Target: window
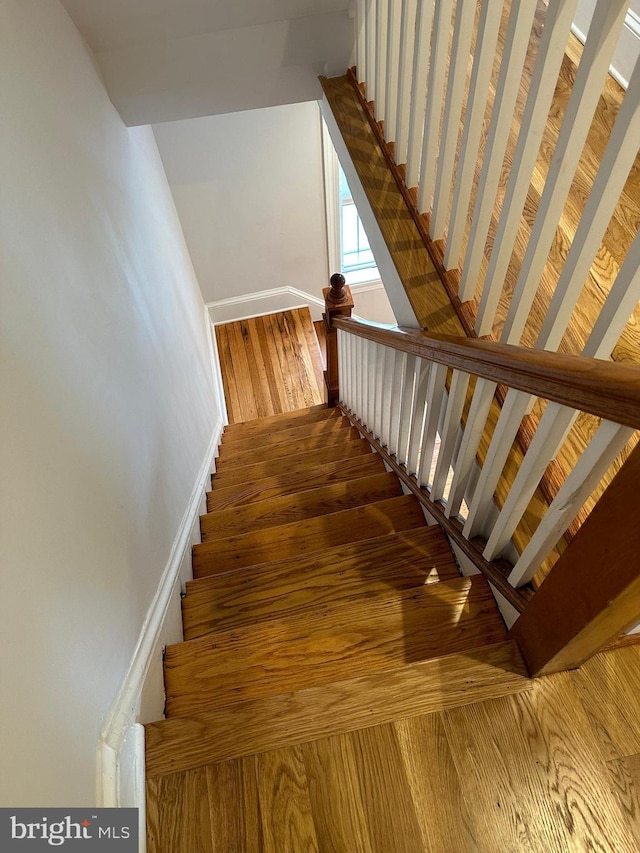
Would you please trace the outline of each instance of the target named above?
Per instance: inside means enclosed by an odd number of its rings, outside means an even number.
[[[354,202],[343,169],[338,165],[339,175],[340,237],[340,262],[341,270],[349,284],[377,279],[379,275],[369,242]]]
[[[371,279],[371,271],[375,270],[375,278],[378,275],[374,258],[369,243],[346,180],[343,170],[339,168],[340,229],[341,245],[341,273],[346,274],[368,270]]]

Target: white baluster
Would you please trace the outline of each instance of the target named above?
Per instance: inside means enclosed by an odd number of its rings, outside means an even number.
[[[584,503],[630,438],[635,430],[607,421],[603,421],[587,448],[574,467],[559,491],[508,578],[509,582],[514,586],[520,586],[530,581],[538,570],[540,565],[563,534]]]
[[[436,466],[431,493],[431,499],[435,501],[443,498],[458,434],[461,427],[461,418],[467,393],[470,378],[469,374],[455,370],[453,374],[444,417],[439,454]]]
[[[601,241],[618,202],[630,170],[636,158],[640,136],[640,62],[638,62],[631,79],[573,241],[559,279],[536,345],[541,348],[554,350],[558,347],[582,289]],[[625,316],[625,323],[631,312]]]
[[[377,46],[376,31],[377,14],[376,5],[376,0],[366,0],[365,27],[367,80],[366,81],[366,97],[368,101],[375,101],[378,82],[376,75],[377,62],[376,57]]]
[[[449,495],[447,500],[446,513],[447,517],[454,517],[458,515],[473,468],[478,450],[497,385],[487,380],[477,379],[475,388],[460,447],[453,465],[454,474]]]
[[[390,427],[389,452],[397,457],[398,453],[401,415],[401,409],[404,398],[405,379],[407,375],[407,354],[402,352],[395,351],[394,363],[393,384]]]
[[[440,137],[440,120],[443,97],[444,82],[448,53],[451,24],[452,0],[440,0],[436,2],[431,42],[430,62],[425,119],[422,141],[422,149],[418,190],[418,209],[421,213],[429,211],[434,185],[435,169]]]
[[[376,0],[376,103],[375,110],[376,118],[379,120],[384,118],[386,108],[385,87],[386,87],[387,41],[386,37],[388,14],[388,6],[389,0]]]
[[[483,0],[479,21],[462,140],[459,153],[459,158],[450,220],[445,250],[444,263],[447,270],[458,267],[467,219],[475,169],[479,154],[479,148],[500,24],[502,5],[492,0]]]
[[[339,400],[348,405],[347,370],[347,364],[344,350],[345,346],[344,335],[341,330],[337,330],[337,337],[338,372]]]
[[[491,531],[483,556],[488,560],[493,560],[502,552],[509,542],[527,507],[549,463],[558,453],[579,413],[575,410],[549,401],[534,436],[508,494],[507,498]]]
[[[419,181],[420,158],[422,146],[422,137],[426,107],[427,75],[429,64],[431,34],[433,21],[434,0],[418,0],[416,24],[416,35],[413,65],[410,114],[406,171],[406,186],[411,187],[417,186]]]
[[[418,359],[418,373],[414,403],[414,414],[409,439],[407,455],[407,473],[412,474],[417,473],[426,414],[428,386],[428,380],[430,369],[429,363],[423,359]]]
[[[357,0],[356,5],[356,67],[357,79],[359,83],[365,82],[367,78],[366,47],[366,25],[365,21],[366,9],[366,0]]]
[[[532,230],[511,302],[501,339],[508,343],[519,343],[558,225],[602,89],[604,79],[609,67],[628,5],[628,0],[598,0],[556,145]]]
[[[399,67],[395,143],[395,159],[398,164],[405,163],[407,158],[409,125],[409,116],[412,79],[413,53],[415,46],[417,0],[405,0],[402,4]]]
[[[577,0],[558,0],[548,6],[537,56],[510,172],[479,308],[476,329],[479,335],[489,334],[492,329],[499,300],[520,224],[520,220],[547,120],[555,89],[551,82],[556,80],[559,74],[574,15]]]
[[[383,398],[383,414],[381,426],[381,443],[388,448],[390,444],[391,426],[391,415],[393,400],[394,367],[396,351],[389,347],[384,347],[384,365],[383,388],[382,396]]]
[[[402,399],[400,409],[400,420],[398,438],[398,443],[396,456],[399,464],[406,464],[408,440],[413,419],[413,403],[415,391],[416,379],[416,362],[417,360],[415,356],[407,355]]]
[[[469,509],[469,513],[463,529],[464,536],[469,539],[481,533],[488,513],[492,505],[495,490],[523,417],[531,402],[531,395],[510,388],[507,394],[473,495]]]
[[[607,358],[613,350],[629,318],[640,298],[640,232],[638,232],[630,248],[585,346],[582,356],[596,358]]]
[[[427,397],[426,421],[424,425],[422,445],[420,453],[420,462],[417,476],[418,484],[422,487],[428,486],[430,478],[438,426],[440,420],[446,389],[447,366],[432,362],[430,370]]]
[[[460,299],[466,301],[474,297],[481,266],[484,248],[494,207],[505,152],[511,127],[525,57],[536,4],[535,0],[512,3],[488,135],[472,219],[472,225],[462,270],[460,289]]]
[[[456,154],[469,55],[475,15],[476,0],[458,0],[456,6],[452,48],[450,58],[437,172],[433,202],[433,208],[430,226],[430,237],[435,240],[443,238],[448,216],[455,155]]]
[[[396,127],[398,79],[399,75],[400,33],[402,6],[402,0],[389,0],[387,32],[387,52],[385,110],[384,119],[385,137],[386,141],[393,141]]]
[[[384,389],[383,381],[384,379],[384,364],[386,347],[377,343],[376,348],[376,378],[375,397],[376,413],[374,425],[374,433],[377,438],[380,438],[382,434],[382,424],[385,404],[383,395]]]

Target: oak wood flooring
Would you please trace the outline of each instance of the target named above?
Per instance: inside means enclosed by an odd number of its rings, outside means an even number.
[[[320,404],[324,401],[324,387],[322,360],[317,339],[308,308],[301,308],[216,326],[216,336],[221,365],[226,405],[230,423],[241,422]]]
[[[281,474],[252,481],[248,483],[240,482],[234,485],[219,486],[207,494],[207,511],[212,512],[234,506],[242,506],[266,499],[288,494],[297,488],[310,488],[347,480],[351,478],[384,471],[384,464],[379,456],[371,452],[349,459],[344,459],[306,467],[298,471],[288,471]]]
[[[283,746],[287,704],[295,700],[290,696],[273,699],[283,709],[279,724],[270,712],[262,751],[247,755],[263,722],[258,702],[247,707],[234,719],[231,712],[220,712],[220,729],[213,735],[201,724],[206,766],[167,773],[161,761],[148,781],[149,853],[176,851],[324,851],[392,853],[453,853],[505,851],[543,853],[596,850],[608,853],[637,853],[639,840],[640,758],[626,735],[620,736],[614,721],[626,703],[625,675],[640,673],[640,648],[629,647],[602,653],[579,670],[528,682],[528,689],[470,704],[420,711],[418,690],[406,691],[412,704],[391,721],[374,714],[357,729],[321,733],[334,697],[317,689],[318,710],[310,729],[300,731],[297,742]],[[585,680],[599,682],[605,672],[615,672],[600,703],[608,706],[608,730],[621,754],[609,759],[601,728],[581,690]],[[169,720],[176,730],[196,725],[193,720]],[[239,755],[228,745],[236,738],[240,741]],[[433,661],[421,666],[436,673]]]
[[[507,634],[486,581],[481,575],[408,590],[388,590],[366,599],[316,607],[286,618],[210,633],[192,640],[168,646],[165,653],[166,716],[182,716],[240,701],[325,684],[358,674],[382,670],[503,640]]]
[[[187,640],[213,630],[254,623],[302,611],[308,607],[366,598],[389,589],[408,589],[460,576],[446,537],[440,527],[421,528],[330,548],[323,551],[258,565],[253,567],[188,582],[182,604],[184,635]]]

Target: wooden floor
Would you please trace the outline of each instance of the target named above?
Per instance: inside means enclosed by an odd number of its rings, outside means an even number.
[[[324,403],[323,364],[318,342],[308,308],[301,308],[216,326],[216,338],[221,364],[229,423],[236,423]]]
[[[217,676],[209,692],[212,708],[197,716],[174,716],[146,727],[148,853],[478,853],[591,851],[631,853],[640,849],[640,646],[603,651],[579,671],[530,681],[514,644],[505,641],[504,629],[487,610],[482,640],[493,644],[423,661],[417,643],[428,643],[437,630],[419,631],[429,616],[420,603],[433,597],[448,632],[473,633],[472,608],[483,610],[483,577],[460,578],[440,530],[426,527],[420,513],[395,533],[374,528],[378,539],[357,540],[367,535],[361,523],[349,525],[355,544],[282,558],[231,574],[217,575],[212,566],[207,577],[189,584],[184,612],[185,628],[206,624],[216,634],[189,642],[210,657],[184,683],[211,680],[214,667],[234,674],[225,698]],[[291,650],[304,648],[304,636],[322,612],[338,627],[287,671],[298,689],[284,690],[273,683]],[[231,427],[223,442],[223,455],[252,447],[260,432],[257,424]],[[288,417],[288,431],[331,429],[336,415],[324,416],[317,410]],[[339,667],[344,680],[315,684],[313,671]],[[475,602],[446,603],[457,587],[476,587]],[[378,643],[386,663],[359,671]],[[418,560],[393,559],[404,544],[425,554]],[[238,507],[251,506],[259,497],[250,491],[232,496]],[[168,648],[170,665],[177,665],[184,648]],[[249,699],[233,694],[259,680]],[[365,577],[369,598],[360,592]],[[344,637],[353,639],[347,655]]]
[[[148,814],[152,850],[217,853],[325,851],[387,853],[465,853],[599,851],[630,853],[640,850],[640,715],[637,710],[640,687],[640,647],[630,647],[600,654],[579,671],[542,678],[527,692],[387,723],[149,779]],[[165,838],[165,847],[154,847],[153,838]]]

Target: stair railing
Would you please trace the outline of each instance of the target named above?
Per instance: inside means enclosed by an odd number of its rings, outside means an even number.
[[[574,667],[640,620],[640,518],[635,497],[640,483],[640,446],[636,446],[568,546],[562,537],[604,475],[640,427],[640,367],[486,341],[380,328],[349,317],[353,303],[342,276],[336,275],[325,292],[327,329],[335,344],[328,347],[327,376],[331,399],[366,437],[457,546],[521,615],[512,630],[534,675]],[[506,457],[498,424],[483,455],[477,451],[491,408],[474,413],[471,388],[483,382],[546,401],[543,417],[516,475],[500,478]],[[536,488],[579,411],[600,418],[600,425],[550,505],[535,499]],[[538,571],[550,559],[556,562],[543,580]],[[503,485],[497,503],[494,498],[498,481]]]
[[[472,312],[477,336],[495,335],[503,343],[520,344],[535,301],[547,318],[537,332],[536,348],[557,349],[573,315],[591,268],[606,267],[605,281],[620,268],[628,248],[625,280],[611,287],[607,311],[626,310],[625,323],[640,297],[640,275],[626,275],[639,268],[640,240],[624,248],[616,237],[602,243],[636,159],[640,134],[640,61],[636,65],[599,163],[588,164],[594,175],[593,186],[579,189],[588,197],[558,281],[542,288],[549,251],[563,252],[563,246],[553,247],[624,21],[629,0],[598,0],[563,114],[557,118],[557,140],[544,134],[566,50],[574,37],[570,34],[578,0],[551,0],[547,5],[532,0],[356,0],[356,67],[350,72],[364,105],[370,112],[406,187],[415,191],[414,214],[425,218],[432,249],[462,303],[477,299]],[[554,148],[546,174],[537,164],[542,139]],[[524,252],[516,278],[504,288],[513,252]],[[500,298],[510,300],[506,321],[495,325]],[[527,234],[518,235],[523,218],[530,220]],[[584,352],[588,356],[608,357],[609,353]],[[595,128],[599,136],[607,135],[603,128]]]

